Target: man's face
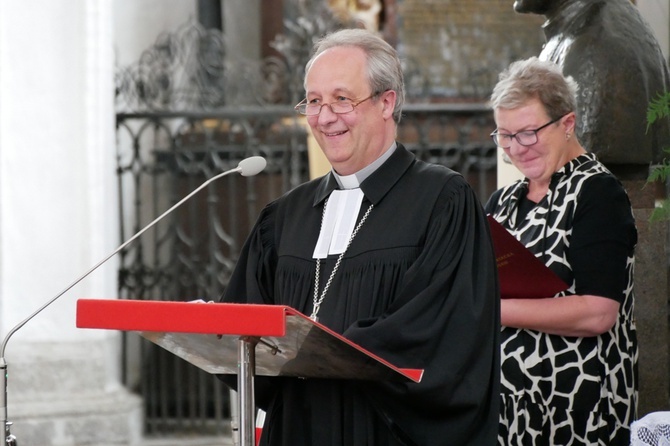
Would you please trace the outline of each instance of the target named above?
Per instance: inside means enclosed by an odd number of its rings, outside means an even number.
[[[557,2],[554,0],[515,0],[514,5],[514,10],[518,13],[525,13],[544,14],[548,12],[553,3]]]
[[[372,98],[362,101],[375,93],[370,88],[367,69],[367,58],[362,49],[347,46],[328,49],[319,55],[314,61],[305,79],[307,103],[323,105],[319,115],[308,116],[307,120],[317,141],[330,163],[339,175],[348,175],[357,172],[377,159],[393,142],[388,140],[388,120],[392,118],[393,106],[395,102],[395,93],[391,91],[383,92]],[[328,105],[335,102],[359,103],[350,113],[335,114]]]

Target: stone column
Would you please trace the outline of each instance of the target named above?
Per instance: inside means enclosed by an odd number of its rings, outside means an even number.
[[[10,330],[69,285],[116,248],[119,243],[115,169],[113,85],[112,2],[108,0],[69,1],[65,0],[39,0],[30,2],[0,2],[0,188],[0,335],[5,339]],[[119,333],[77,329],[75,325],[75,301],[80,298],[115,298],[117,266],[113,258],[63,295],[9,338],[4,356],[8,365],[8,419],[13,422],[12,431],[21,445],[68,445],[135,444],[140,442],[142,423],[141,400],[124,389],[119,380]]]
[[[655,200],[660,194],[661,185],[645,185],[645,180],[625,179],[625,175],[619,175],[631,199],[638,232],[638,244],[636,248],[635,283],[635,311],[639,349],[639,395],[638,414],[640,418],[648,413],[656,411],[667,411],[669,407],[669,346],[670,342],[668,318],[668,298],[669,294],[668,279],[668,222],[648,222],[655,205]]]

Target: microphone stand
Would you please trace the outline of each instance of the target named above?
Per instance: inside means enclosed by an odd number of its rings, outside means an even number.
[[[265,159],[259,156],[254,156],[242,160],[236,168],[221,173],[209,179],[139,231],[129,239],[83,274],[22,321],[12,328],[5,337],[0,347],[0,421],[5,427],[5,446],[18,446],[17,438],[11,434],[10,429],[12,422],[8,420],[7,399],[7,363],[5,359],[5,349],[11,336],[33,318],[53,303],[64,294],[140,236],[146,231],[206,186],[218,179],[231,173],[238,172],[243,176],[251,176],[255,175],[264,169],[266,165]]]

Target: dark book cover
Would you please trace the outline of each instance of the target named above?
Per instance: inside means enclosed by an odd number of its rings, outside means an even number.
[[[540,298],[551,297],[558,293],[567,289],[568,285],[550,269],[490,215],[487,216],[489,222],[497,262],[501,294],[501,298]]]

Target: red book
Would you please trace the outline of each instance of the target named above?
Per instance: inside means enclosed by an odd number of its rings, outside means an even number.
[[[492,238],[497,261],[501,298],[538,298],[551,297],[560,292],[568,289],[569,286],[490,215],[487,216],[490,225]]]

